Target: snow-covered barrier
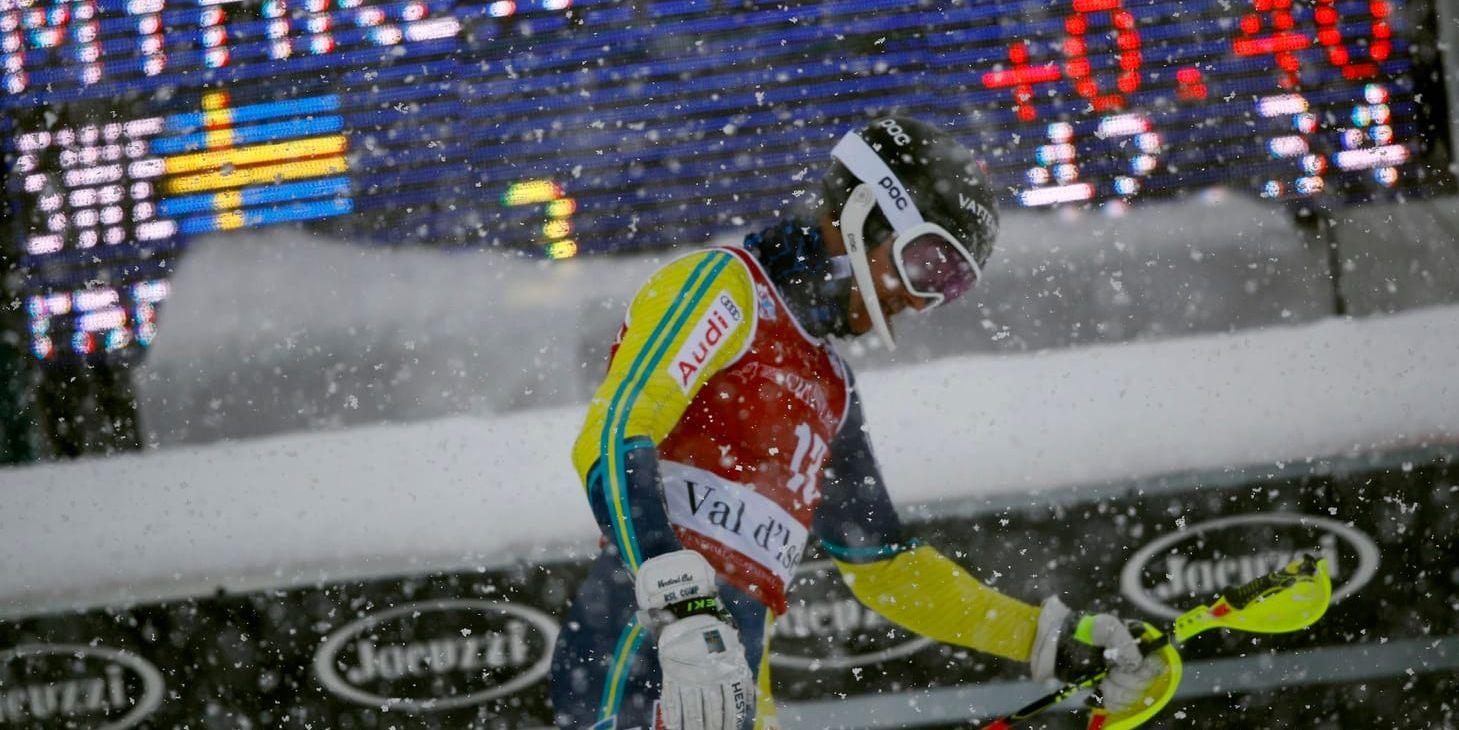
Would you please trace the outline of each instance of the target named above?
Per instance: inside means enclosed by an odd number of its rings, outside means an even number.
[[[583,414],[575,407],[485,419],[465,418],[287,436],[0,471],[0,612],[13,614],[313,582],[534,560],[594,548],[597,533],[567,455]],[[1459,306],[1361,320],[1343,320],[1226,335],[996,357],[966,357],[865,374],[861,380],[872,437],[895,500],[908,508],[954,501],[1040,502],[1039,490],[1096,486],[1182,471],[1210,470],[1459,442]]]

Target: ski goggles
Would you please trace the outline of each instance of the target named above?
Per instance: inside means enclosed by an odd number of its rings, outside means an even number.
[[[955,299],[974,287],[981,273],[975,258],[959,240],[941,226],[924,220],[920,220],[897,232],[890,249],[891,259],[905,289],[927,304],[919,309],[928,309]],[[841,216],[843,238],[849,230],[858,247],[873,248],[862,240],[865,222],[879,202],[872,185],[862,183],[847,202]]]
[[[906,290],[925,302],[924,310],[957,298],[973,287],[982,272],[975,258],[959,240],[944,228],[924,218],[907,190],[896,175],[862,137],[852,131],[844,136],[832,152],[861,182],[850,195],[841,213],[840,228],[855,268],[861,268],[857,278],[863,290],[871,284],[865,257],[878,242],[865,241],[865,222],[872,210],[879,208],[896,233],[890,250],[892,260]]]
[[[891,250],[893,261],[907,292],[927,301],[927,309],[955,299],[974,287],[981,273],[975,260],[962,244],[944,230],[934,224],[926,223],[897,236]],[[922,226],[927,230],[919,231]]]

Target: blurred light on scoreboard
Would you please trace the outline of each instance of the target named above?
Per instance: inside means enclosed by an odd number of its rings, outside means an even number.
[[[156,307],[168,294],[168,283],[164,280],[139,281],[125,288],[92,287],[72,292],[64,291],[33,295],[27,298],[26,305],[31,324],[30,331],[32,349],[36,356],[46,360],[56,354],[58,346],[65,345],[73,352],[82,355],[122,350],[132,343],[147,346],[156,335]],[[52,325],[58,321],[72,321],[72,326],[63,331],[64,342],[59,343]]]
[[[864,0],[774,3],[689,0],[0,0],[0,101],[14,242],[5,253],[25,270],[37,357],[116,351],[138,342],[166,291],[169,261],[195,236],[287,223],[383,243],[512,247],[550,258],[702,241],[753,227],[815,195],[830,143],[872,114],[907,113],[946,128],[982,153],[1005,204],[1034,208],[1139,202],[1224,185],[1282,202],[1320,196],[1331,204],[1431,192],[1447,185],[1447,119],[1432,0],[986,0],[933,5],[883,4],[871,15]]]
[[[575,256],[578,251],[576,242],[570,238],[573,230],[571,215],[576,211],[576,201],[564,196],[561,186],[550,180],[531,180],[511,184],[502,196],[502,204],[507,207],[543,205],[546,219],[542,227],[541,239],[544,243],[546,255],[554,260]]]

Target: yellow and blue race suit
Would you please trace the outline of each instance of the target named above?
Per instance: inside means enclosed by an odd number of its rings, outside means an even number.
[[[634,297],[618,336],[605,379],[594,395],[572,456],[606,543],[574,601],[555,648],[551,683],[557,725],[566,728],[652,728],[660,674],[652,638],[636,621],[633,576],[645,559],[686,547],[702,553],[716,569],[723,601],[737,623],[760,690],[754,727],[775,727],[767,658],[771,624],[793,598],[786,591],[802,552],[812,537],[829,554],[859,600],[889,620],[921,635],[1020,661],[1028,661],[1039,609],[990,589],[938,551],[907,536],[885,488],[864,424],[853,378],[828,341],[803,330],[764,269],[742,248],[700,250],[670,262],[654,273]]]

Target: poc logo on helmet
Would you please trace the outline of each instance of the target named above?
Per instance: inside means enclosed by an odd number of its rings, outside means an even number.
[[[895,206],[899,210],[904,210],[910,203],[905,193],[894,178],[887,176],[880,179],[878,184],[887,190]]]
[[[911,144],[911,137],[903,130],[895,119],[884,119],[878,122],[878,125],[887,130],[895,143],[899,145],[907,145]]]

